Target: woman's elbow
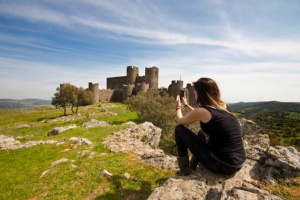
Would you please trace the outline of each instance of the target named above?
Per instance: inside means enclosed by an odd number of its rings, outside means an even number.
[[[177,124],[180,125],[184,125],[183,120],[181,118],[177,118],[176,121]]]

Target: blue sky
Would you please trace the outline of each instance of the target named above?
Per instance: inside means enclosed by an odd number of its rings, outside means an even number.
[[[145,67],[157,66],[159,70],[159,87],[168,87],[172,80],[182,79],[185,85],[194,81],[201,77],[210,77],[216,80],[220,88],[223,99],[228,102],[273,101],[300,102],[300,1],[296,0],[247,0],[243,1],[235,0],[224,1],[218,0],[74,0],[0,0],[0,85],[1,91],[0,98],[12,98],[16,99],[31,98],[50,99],[60,83],[70,83],[79,87],[88,88],[88,82],[99,83],[99,89],[106,89],[106,77],[126,76],[126,66],[137,66],[141,75],[145,75]]]

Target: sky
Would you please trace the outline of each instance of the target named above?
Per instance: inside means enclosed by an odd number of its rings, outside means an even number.
[[[173,80],[183,80],[184,84],[191,83],[202,77],[209,77],[215,80],[220,87],[222,98],[229,103],[240,102],[267,101],[300,102],[300,1],[295,0],[190,0],[26,0],[0,0],[0,98],[8,98],[17,99],[34,98],[50,100],[60,83],[70,83],[78,87],[88,88],[88,82],[99,83],[99,89],[106,89],[106,77],[126,76],[126,66],[139,66],[139,76],[145,75],[145,68],[155,66],[159,68],[159,87],[167,88]]]

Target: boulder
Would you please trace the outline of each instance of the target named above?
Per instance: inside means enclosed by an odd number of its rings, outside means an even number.
[[[158,127],[154,126],[151,122],[144,122],[141,126],[141,127],[145,132],[147,136],[147,138],[146,143],[150,145],[154,149],[158,147],[160,140],[161,136],[161,132],[162,130]]]
[[[83,128],[87,129],[90,128],[102,126],[109,126],[109,124],[107,122],[103,121],[99,121],[95,119],[91,119],[90,121],[83,124],[82,127]]]
[[[47,136],[51,136],[60,134],[60,133],[70,129],[78,128],[77,127],[75,124],[70,124],[72,125],[61,127],[57,127],[53,129],[47,133]]]

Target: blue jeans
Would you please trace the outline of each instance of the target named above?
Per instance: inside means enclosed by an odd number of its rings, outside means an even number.
[[[175,140],[178,152],[178,156],[180,157],[187,156],[188,154],[188,148],[192,154],[197,158],[200,163],[208,169],[216,173],[226,174],[227,175],[232,174],[240,170],[240,167],[235,167],[229,166],[217,160],[211,156],[211,151],[209,145],[210,144],[206,141],[204,136],[200,133],[197,135],[189,129],[183,125],[177,125],[175,129]]]

